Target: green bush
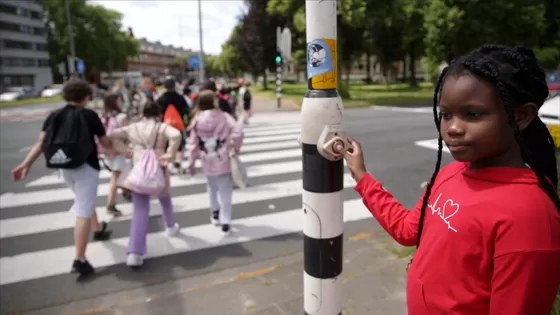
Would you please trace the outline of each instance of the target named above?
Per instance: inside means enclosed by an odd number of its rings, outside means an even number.
[[[560,48],[554,47],[546,47],[542,48],[538,48],[534,50],[538,60],[543,68],[547,70],[554,70],[560,67]]]

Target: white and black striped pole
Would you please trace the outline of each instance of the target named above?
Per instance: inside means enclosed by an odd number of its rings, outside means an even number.
[[[281,78],[282,72],[282,58],[279,54],[276,58],[276,92],[277,104],[277,108],[281,107],[282,87],[282,76]]]
[[[343,135],[344,106],[337,90],[337,48],[336,1],[328,1],[306,0],[307,60],[307,68],[308,90],[303,100],[301,112],[302,125],[300,140],[302,148],[303,174],[304,250],[304,314],[325,315],[336,315],[342,313],[343,232],[343,200],[342,196],[344,167],[341,156],[326,155],[323,148],[326,141],[334,137]]]

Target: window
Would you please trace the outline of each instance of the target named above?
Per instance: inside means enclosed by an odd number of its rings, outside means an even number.
[[[45,30],[44,28],[34,27],[33,29],[33,33],[34,35],[43,36],[45,35]]]
[[[43,16],[42,12],[33,11],[29,11],[31,12],[31,18],[34,19],[42,20],[43,18]]]
[[[4,30],[18,32],[20,31],[19,25],[17,24],[0,21],[0,30]]]
[[[5,13],[16,15],[17,15],[17,8],[13,6],[1,3],[0,6],[0,12]]]
[[[40,43],[36,43],[35,46],[35,50],[40,51],[48,51],[48,45],[46,44]]]
[[[35,11],[11,5],[5,4],[0,4],[0,12],[14,15],[27,18],[38,19],[42,19],[42,12]]]
[[[48,59],[38,59],[37,62],[38,62],[38,66],[41,67],[48,67],[50,66],[49,61]]]
[[[29,42],[20,41],[12,40],[3,40],[2,43],[2,47],[8,49],[15,49],[28,50],[32,50],[33,48],[33,44]]]
[[[0,77],[5,87],[27,86],[33,86],[34,84],[34,76],[32,75],[2,75]]]
[[[32,27],[28,25],[22,24],[18,24],[0,21],[0,30],[4,30],[23,33],[28,34],[32,34],[40,36],[44,36],[45,32],[44,28],[36,27]]]
[[[32,58],[26,58],[8,57],[4,57],[0,59],[0,65],[6,66],[9,67],[35,67],[36,65],[36,60]]]

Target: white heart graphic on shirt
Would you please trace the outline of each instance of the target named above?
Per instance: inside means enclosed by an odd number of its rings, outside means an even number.
[[[453,217],[459,210],[459,205],[458,203],[454,203],[451,199],[448,199],[444,204],[442,210],[442,216],[443,220],[447,222],[449,218]],[[446,209],[449,205],[450,209],[446,211]],[[452,214],[451,212],[453,209],[454,207],[455,209],[455,210]]]

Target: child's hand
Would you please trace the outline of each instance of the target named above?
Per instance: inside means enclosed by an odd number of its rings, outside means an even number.
[[[195,176],[196,172],[194,165],[190,166],[187,169],[188,172],[190,176]]]
[[[23,179],[27,176],[30,167],[24,164],[21,164],[19,165],[11,171],[13,180],[16,181],[18,181]]]
[[[347,165],[350,171],[352,176],[356,182],[359,182],[360,180],[367,172],[365,165],[362,151],[361,144],[352,138],[348,136],[348,140],[353,148],[350,150],[343,153],[343,156],[347,162]]]
[[[168,154],[165,154],[159,157],[159,161],[161,166],[167,167],[171,160],[172,160],[172,156]]]

